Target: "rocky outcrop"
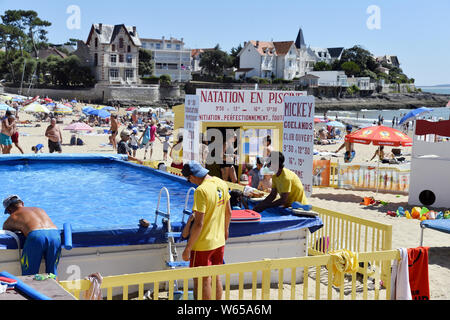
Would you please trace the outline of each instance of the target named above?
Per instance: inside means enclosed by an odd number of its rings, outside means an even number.
[[[427,93],[425,93],[391,94],[374,94],[370,96],[362,98],[324,98],[316,97],[316,103],[315,107],[318,112],[330,110],[354,111],[364,109],[383,109],[387,110],[392,109],[411,109],[425,106],[434,108],[441,107],[445,107],[450,100],[450,95]]]

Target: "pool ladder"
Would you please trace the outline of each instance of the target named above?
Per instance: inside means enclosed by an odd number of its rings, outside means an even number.
[[[170,213],[170,197],[168,189],[164,186],[160,191],[158,199],[157,206],[155,214],[155,226],[157,222],[158,216],[160,216],[167,219],[167,230],[166,235],[168,242],[168,261],[166,261],[166,266],[172,269],[180,267],[185,267],[189,266],[189,262],[182,261],[178,261],[178,255],[175,243],[175,239],[180,239],[182,232],[172,232],[171,226]],[[188,191],[185,200],[185,205],[183,210],[182,221],[182,225],[184,226],[185,215],[190,215],[193,213],[187,209],[189,198],[191,191],[196,191],[192,186]],[[161,201],[161,197],[164,192],[167,198],[167,212],[163,212],[159,209]]]
[[[157,206],[155,213],[155,227],[157,223],[158,216],[165,218],[167,222],[167,230],[166,235],[168,242],[168,260],[166,260],[166,266],[172,269],[189,266],[189,261],[178,261],[178,254],[176,249],[175,240],[181,238],[183,232],[172,232],[171,228],[170,215],[170,197],[168,189],[164,186],[160,191],[158,199]],[[192,187],[188,190],[185,201],[185,206],[183,211],[182,220],[182,225],[184,226],[185,215],[189,215],[193,213],[187,209],[188,202],[191,191],[196,191]],[[161,201],[161,197],[164,192],[167,198],[167,212],[163,212],[159,209]],[[174,284],[174,293],[180,298],[183,292],[178,291],[178,283],[175,279]],[[148,293],[151,297],[154,294],[150,292]]]

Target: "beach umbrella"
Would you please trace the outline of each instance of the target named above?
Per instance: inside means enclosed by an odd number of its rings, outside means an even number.
[[[82,110],[83,113],[88,114],[90,114],[88,113],[94,110],[97,110],[90,106],[87,107],[84,107]]]
[[[53,100],[49,98],[44,98],[44,101],[47,102],[53,102]]]
[[[412,139],[408,136],[402,132],[393,128],[382,126],[370,126],[372,127],[363,128],[349,134],[345,136],[345,141],[348,141],[352,143],[358,143],[367,145],[371,143],[376,146],[384,146],[401,147],[399,146],[407,147],[412,146]],[[379,171],[380,159],[378,159],[377,166],[377,174]],[[378,194],[379,180],[377,176],[377,189],[376,191]]]
[[[92,127],[85,123],[79,122],[75,123],[73,123],[64,128],[63,130],[80,131],[92,131],[94,130]]]
[[[145,113],[152,112],[153,114],[154,110],[154,109],[150,107],[145,107],[141,108],[137,111],[141,113]]]
[[[56,106],[56,103],[52,102],[48,103],[47,102],[47,106],[54,106],[52,107]]]
[[[0,104],[0,111],[15,111],[15,109],[11,107],[6,104]]]
[[[345,127],[347,126],[342,123],[338,121],[331,121],[326,123],[327,126],[336,127]]]
[[[15,102],[22,102],[24,101],[20,98],[13,98],[12,101]]]
[[[70,102],[73,103],[77,103],[77,100],[74,99]]]
[[[412,110],[409,112],[400,120],[399,125],[400,125],[410,120],[414,119],[419,115],[428,112],[432,112],[433,110],[433,109],[425,107],[420,107],[422,108],[419,108]]]
[[[13,98],[13,97],[5,95],[2,95],[0,98],[3,100],[12,100]]]
[[[54,112],[57,113],[71,113],[73,112],[72,108],[68,107],[64,105],[58,105],[54,108]]]
[[[35,103],[28,105],[24,110],[25,112],[38,113],[50,113],[50,111],[46,106]]]
[[[402,146],[407,147],[412,146],[412,139],[408,136],[402,132],[396,129],[388,127],[382,126],[373,126],[360,129],[350,134],[346,135],[345,140],[354,143],[368,144],[372,143],[373,145],[380,146]]]
[[[127,111],[133,111],[138,108],[135,107],[130,107],[125,110]]]
[[[111,111],[116,111],[116,109],[114,107],[110,106],[105,106],[101,108],[102,110]]]
[[[89,112],[88,113],[88,114],[98,116],[101,118],[106,119],[104,118],[109,118],[111,114],[105,110],[101,109],[95,109]]]

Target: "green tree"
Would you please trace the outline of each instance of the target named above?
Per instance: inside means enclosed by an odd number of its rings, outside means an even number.
[[[230,57],[231,61],[230,63],[232,67],[239,68],[240,66],[240,60],[238,56],[239,53],[243,48],[241,44],[240,43],[237,47],[233,47],[230,52]]]
[[[341,59],[341,65],[346,62],[352,62],[356,63],[359,67],[361,71],[368,69],[369,70],[375,72],[378,66],[378,64],[373,57],[372,53],[358,45],[355,45],[354,47],[344,50]]]
[[[231,66],[231,60],[229,55],[225,52],[221,50],[218,43],[214,49],[214,50],[207,51],[203,53],[199,64],[205,71],[208,75],[217,77],[219,76],[223,76],[225,68]]]
[[[315,71],[328,71],[332,70],[332,66],[329,64],[323,61],[318,61],[320,62],[315,63],[313,69]]]
[[[352,61],[346,61],[348,62],[344,62],[341,66],[342,70],[344,70],[347,76],[354,76],[359,74],[361,70],[359,65],[356,63]]]
[[[139,49],[139,68],[138,73],[141,77],[146,76],[150,76],[153,74],[154,70],[154,62],[152,54],[152,52],[148,50],[143,49]]]

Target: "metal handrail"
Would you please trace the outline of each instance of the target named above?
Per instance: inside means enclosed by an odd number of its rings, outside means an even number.
[[[2,234],[10,236],[14,238],[17,244],[18,252],[18,259],[20,263],[21,257],[21,251],[20,244],[20,240],[16,233],[13,232],[8,230],[0,230],[0,235],[2,235]]]
[[[189,196],[192,190],[193,191],[195,192],[195,188],[191,187],[188,191],[185,199],[185,203],[182,218],[182,223],[184,223],[185,215],[189,215],[193,213],[187,209],[189,198]]]

